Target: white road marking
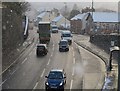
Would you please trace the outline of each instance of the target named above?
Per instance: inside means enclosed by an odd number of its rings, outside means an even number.
[[[25,63],[26,60],[27,62],[27,58],[25,58],[23,62],[21,64]]]
[[[72,76],[74,76],[74,67],[73,69]]]
[[[41,79],[42,78],[45,72],[45,67],[41,75]]]
[[[49,58],[47,65],[49,65],[50,61],[50,60]]]
[[[73,52],[73,48],[72,46],[72,50]]]
[[[73,64],[75,64],[75,58],[73,58]]]
[[[10,74],[13,75],[17,70],[17,69]]]
[[[54,46],[52,50],[54,51]]]
[[[70,89],[70,91],[72,90],[73,80],[71,80]]]
[[[53,52],[51,55],[52,58],[53,54]]]
[[[0,85],[0,88],[7,80],[7,79],[3,81]]]
[[[55,46],[53,42],[53,48]]]
[[[38,87],[38,82],[37,82],[34,87],[33,89],[36,89],[37,85]]]
[[[73,57],[75,57],[74,50],[73,52]]]
[[[29,55],[29,57],[32,53],[32,50]]]

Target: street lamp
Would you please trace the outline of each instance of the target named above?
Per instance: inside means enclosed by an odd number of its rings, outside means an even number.
[[[67,7],[66,2],[64,2],[65,6],[65,30],[66,28],[66,11]]]

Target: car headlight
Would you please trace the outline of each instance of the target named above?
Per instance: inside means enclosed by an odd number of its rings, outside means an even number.
[[[49,85],[47,81],[46,84],[47,85]]]
[[[63,82],[61,82],[60,85],[61,87],[63,84]]]

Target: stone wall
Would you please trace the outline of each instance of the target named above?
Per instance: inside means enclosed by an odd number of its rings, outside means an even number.
[[[23,41],[23,36],[22,21],[22,17],[19,15],[18,15],[13,11],[9,9],[5,8],[3,8],[2,11],[2,47],[3,59],[3,61],[6,56],[7,58],[7,55],[18,47],[22,44],[24,40]]]
[[[120,35],[91,35],[90,38],[90,42],[93,43],[98,46],[104,50],[109,54],[110,54],[111,41],[114,41],[114,45],[117,46],[118,46],[118,44],[120,41],[119,42],[120,38]],[[114,52],[113,55],[114,58],[117,59],[118,59],[118,54],[117,53],[119,52]]]

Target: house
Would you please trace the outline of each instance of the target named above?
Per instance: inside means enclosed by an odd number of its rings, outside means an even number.
[[[81,13],[83,14],[79,14],[72,18],[70,21],[71,29],[70,27],[71,32],[80,34],[89,33],[91,26],[90,25],[92,22],[92,18],[90,14],[91,13]]]
[[[120,26],[119,25],[118,13],[114,12],[93,12],[92,16],[93,18],[93,31],[98,33],[101,34],[99,33],[104,34],[116,33],[120,32],[118,31]]]
[[[56,15],[55,12],[49,11],[45,11],[41,12],[36,18],[35,23],[35,25],[39,24],[37,23],[41,21],[44,22],[50,22],[54,19]]]
[[[53,24],[51,25],[57,25],[60,29],[61,27],[66,28],[70,27],[70,21],[68,20],[60,14],[60,15],[54,18],[51,23]]]

